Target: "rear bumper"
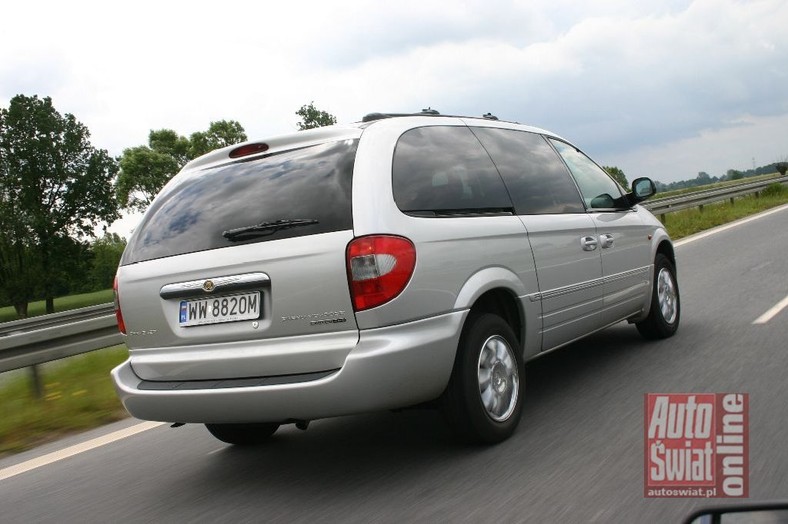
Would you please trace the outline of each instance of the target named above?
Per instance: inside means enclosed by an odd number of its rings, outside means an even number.
[[[174,422],[210,423],[276,422],[306,420],[408,406],[438,397],[446,387],[453,365],[462,325],[468,311],[459,311],[440,316],[388,327],[361,331],[357,345],[350,352],[341,368],[332,372],[288,380],[249,379],[248,384],[236,387],[232,380],[220,385],[206,382],[202,385],[190,383],[168,389],[156,389],[136,375],[128,360],[111,371],[119,397],[130,414],[140,419]]]

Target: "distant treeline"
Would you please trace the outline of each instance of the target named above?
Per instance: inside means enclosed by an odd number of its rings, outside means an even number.
[[[780,162],[775,162],[770,164],[744,171],[729,169],[726,174],[719,177],[710,175],[704,171],[699,172],[696,178],[673,182],[666,184],[659,181],[655,181],[658,192],[664,192],[701,186],[714,183],[732,180],[736,180],[756,176],[777,173]]]

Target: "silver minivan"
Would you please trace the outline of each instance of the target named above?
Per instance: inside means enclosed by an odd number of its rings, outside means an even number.
[[[647,338],[669,338],[679,327],[680,306],[673,245],[662,224],[638,203],[656,192],[652,180],[639,178],[628,193],[574,145],[548,131],[494,119],[444,116],[431,112],[412,115],[371,114],[354,125],[327,127],[224,148],[192,161],[166,185],[146,213],[124,252],[116,279],[116,311],[131,357],[111,372],[124,407],[136,418],[180,423],[202,423],[220,440],[235,444],[263,443],[282,424],[294,423],[303,428],[313,419],[417,405],[434,400],[458,434],[468,441],[492,443],[508,438],[517,426],[523,406],[525,361],[617,323],[628,320]]]

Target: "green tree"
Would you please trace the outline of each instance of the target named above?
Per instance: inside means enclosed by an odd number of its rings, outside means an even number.
[[[149,146],[152,150],[173,158],[177,165],[182,166],[186,164],[192,157],[190,154],[191,146],[190,140],[177,134],[174,130],[168,129],[163,129],[159,130],[151,130],[149,134]]]
[[[120,173],[117,179],[116,191],[119,204],[124,208],[132,210],[145,210],[167,181],[179,171],[182,166],[174,155],[156,150],[148,146],[138,146],[125,149],[120,159]]]
[[[35,255],[33,245],[29,238],[23,235],[18,235],[11,230],[7,221],[0,219],[0,227],[2,231],[0,235],[0,296],[3,304],[9,304],[13,306],[18,318],[27,318],[27,304],[36,297],[40,290],[40,277],[41,271],[39,261]],[[0,208],[5,208],[5,202],[0,202]]]
[[[126,240],[115,233],[107,233],[102,237],[95,240],[91,246],[93,257],[92,265],[90,273],[91,291],[96,291],[110,288],[113,284],[114,279],[121,256],[126,245]]]
[[[125,149],[120,159],[120,173],[117,179],[117,197],[121,206],[125,209],[142,211],[147,208],[166,183],[189,161],[210,151],[247,140],[243,127],[238,122],[223,120],[211,123],[208,130],[204,132],[194,132],[189,139],[179,135],[171,129],[150,130],[148,144]]]
[[[62,115],[55,110],[49,97],[18,95],[11,99],[8,109],[0,108],[0,198],[2,228],[0,234],[3,253],[3,272],[7,273],[6,263],[19,269],[35,267],[36,285],[25,277],[20,288],[13,291],[17,314],[26,315],[26,303],[38,287],[46,300],[47,312],[54,312],[54,296],[60,276],[58,266],[68,259],[69,254],[63,251],[70,243],[67,238],[93,237],[94,223],[102,221],[110,222],[119,217],[112,182],[117,172],[117,163],[107,152],[91,146],[89,130],[71,114]],[[8,296],[12,294],[7,288],[16,278],[3,278],[2,284]]]
[[[0,300],[3,305],[9,304],[14,306],[18,316],[27,316],[27,302],[32,299],[33,287],[36,283],[37,268],[34,267],[35,259],[30,251],[30,240],[25,230],[18,222],[20,214],[15,188],[10,186],[10,176],[7,166],[5,149],[0,148]],[[3,111],[0,107],[0,134],[3,129]]]
[[[626,177],[624,173],[620,168],[613,166],[604,166],[603,169],[618,183],[625,189],[629,189],[629,184]]]
[[[51,270],[54,286],[52,292],[52,296],[63,296],[71,294],[92,291],[89,276],[91,261],[90,243],[86,241],[67,236],[58,236],[53,238],[53,251],[57,252],[57,263],[52,265]],[[40,292],[36,299],[44,298]]]
[[[220,120],[222,121],[211,122],[209,128],[206,132],[196,132],[191,135],[190,140],[190,158],[196,158],[213,150],[225,147],[249,140],[241,124],[235,121]]]
[[[301,130],[311,129],[336,124],[337,120],[335,116],[325,111],[319,110],[314,106],[314,102],[310,102],[310,104],[302,106],[295,114],[301,117],[301,121],[297,123],[298,129]]]

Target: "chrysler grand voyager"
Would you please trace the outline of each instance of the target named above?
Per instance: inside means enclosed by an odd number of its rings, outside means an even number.
[[[313,419],[436,402],[459,435],[470,441],[493,443],[511,436],[520,419],[525,385],[524,362],[621,321],[632,322],[645,338],[668,338],[678,329],[680,309],[674,250],[663,225],[638,203],[656,192],[652,180],[639,177],[626,192],[580,149],[551,132],[495,119],[442,116],[433,111],[412,115],[371,114],[354,125],[327,127],[224,148],[192,161],[165,186],[147,211],[124,252],[116,278],[116,315],[130,352],[128,360],[111,372],[125,408],[138,419],[204,424],[220,441],[251,445],[269,438],[281,424],[295,423],[302,428]]]

